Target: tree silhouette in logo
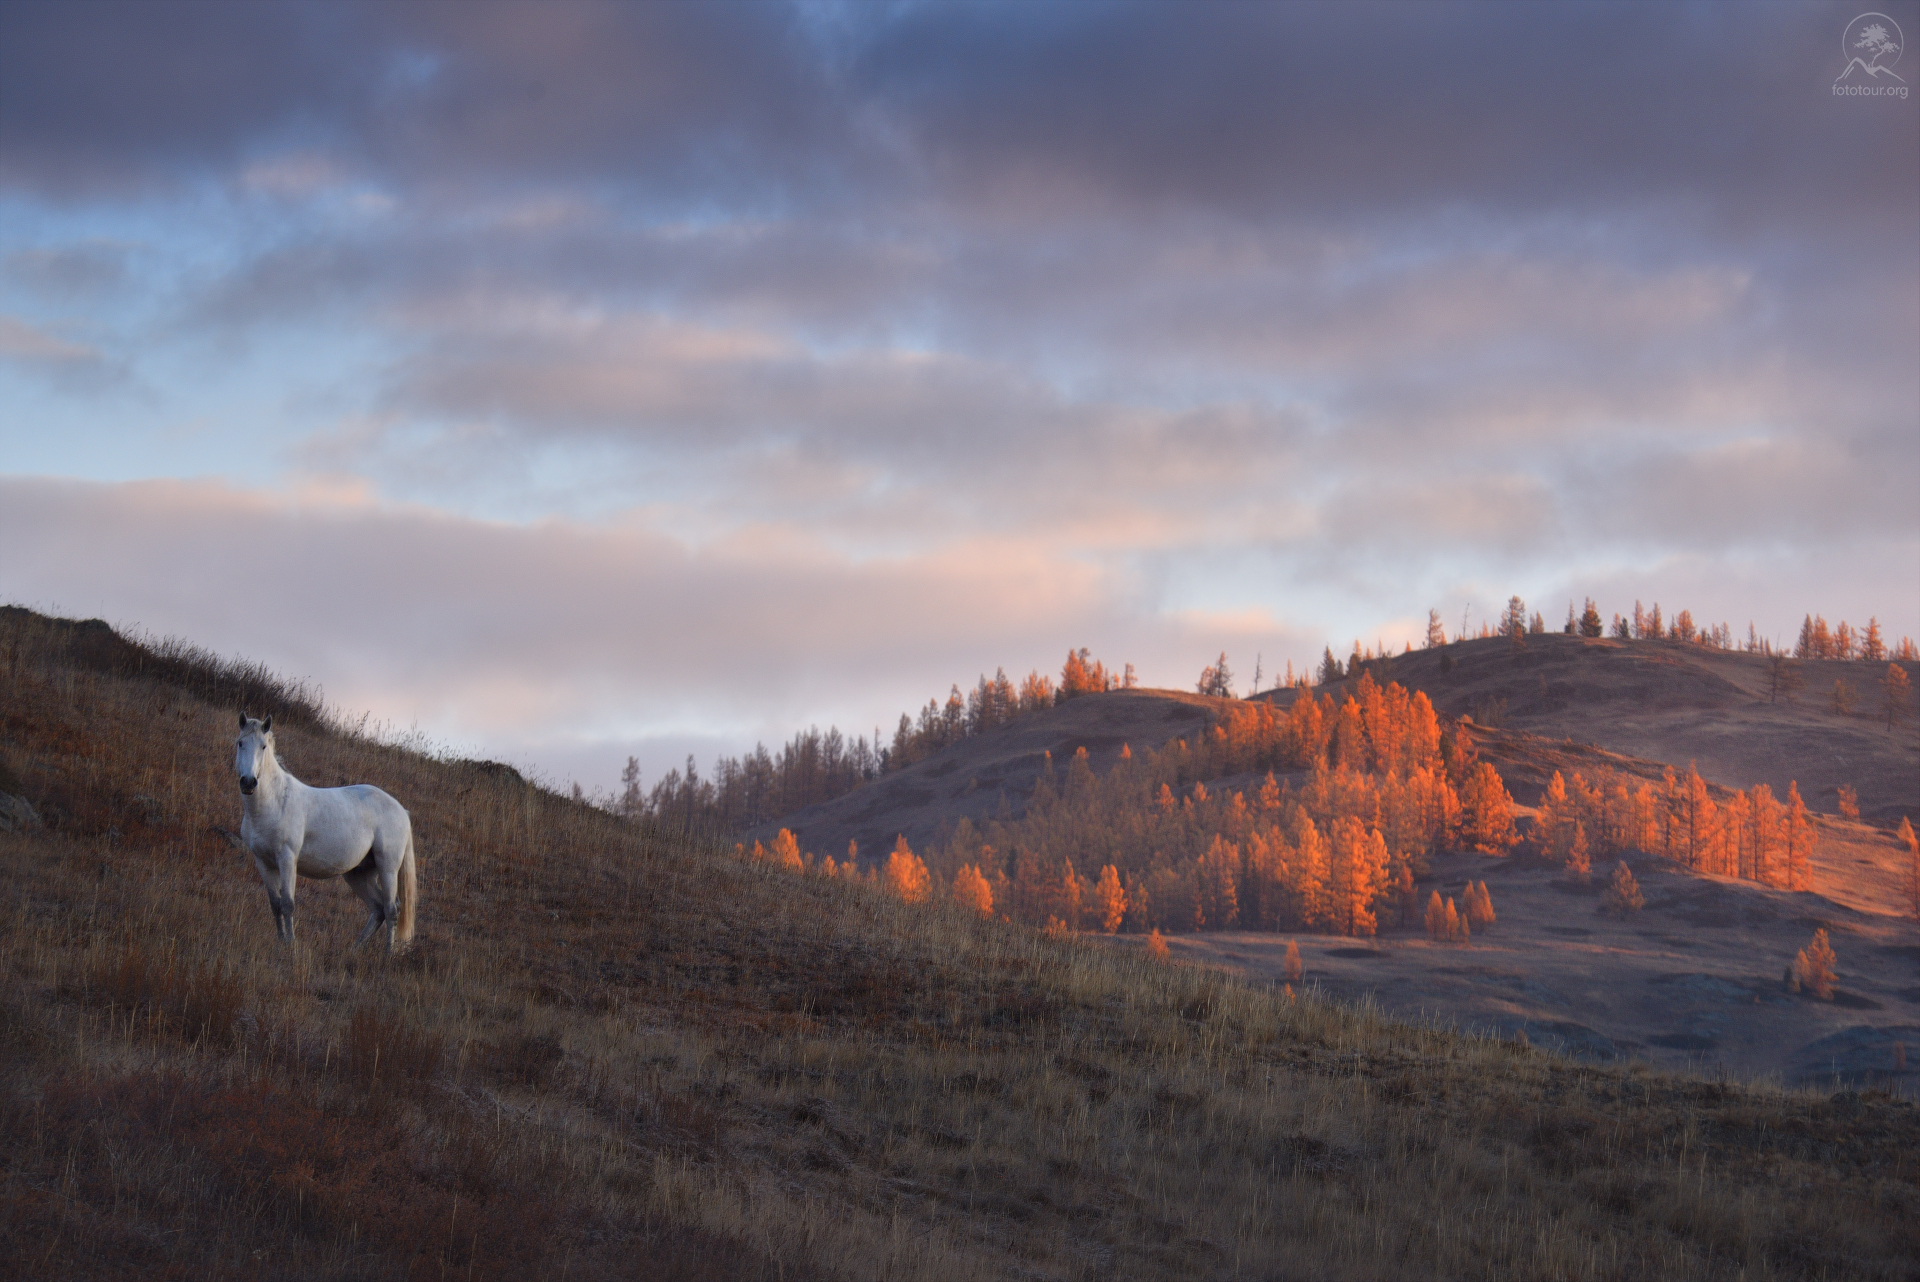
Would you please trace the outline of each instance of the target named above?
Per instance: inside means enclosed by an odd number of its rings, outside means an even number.
[[[1890,53],[1895,54],[1900,53],[1900,47],[1880,24],[1874,23],[1864,28],[1854,46],[1857,49],[1873,49],[1873,56],[1866,66],[1870,73],[1876,72],[1879,59]]]
[[[1839,79],[1846,79],[1857,66],[1871,78],[1885,74],[1900,82],[1905,83],[1889,66],[1880,66],[1881,59],[1889,57],[1897,58],[1901,51],[1901,45],[1882,24],[1875,22],[1863,27],[1850,47],[1856,50],[1870,51],[1870,57],[1864,58],[1857,54],[1851,58]]]

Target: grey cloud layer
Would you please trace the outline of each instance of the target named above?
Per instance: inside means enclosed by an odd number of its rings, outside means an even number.
[[[1013,648],[1145,635],[1129,658],[1192,635],[1178,610],[1256,611],[1346,633],[1441,602],[1632,581],[1702,585],[1716,560],[1752,586],[1772,558],[1803,586],[1879,584],[1913,615],[1920,508],[1920,102],[1832,99],[1845,11],[1828,5],[1146,4],[95,3],[0,6],[0,198],[23,215],[0,243],[0,364],[63,395],[136,381],[175,423],[212,398],[162,369],[158,351],[276,388],[233,395],[292,471],[371,487],[378,503],[305,514],[263,497],[258,511],[298,547],[338,547],[397,604],[403,580],[371,550],[393,541],[489,647],[448,661],[501,707],[586,707],[585,697],[523,685],[537,637],[475,603],[509,587],[571,628],[554,653],[621,690],[655,692],[625,643],[651,594],[689,621],[659,663],[760,665],[783,689],[848,688],[902,647],[914,673],[969,670]],[[222,491],[222,522],[196,535],[192,503],[138,489],[53,500],[28,487],[47,523],[125,508],[134,541],[212,557],[250,500]],[[438,676],[355,649],[394,690]],[[569,516],[519,529],[471,517]],[[889,629],[907,611],[947,639]],[[327,413],[291,403],[325,379]],[[1920,34],[1920,4],[1894,14]]]

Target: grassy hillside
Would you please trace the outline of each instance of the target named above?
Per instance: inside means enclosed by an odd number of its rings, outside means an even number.
[[[1795,661],[1798,691],[1770,696],[1767,657],[1667,640],[1593,639],[1551,633],[1530,635],[1523,650],[1503,638],[1470,641],[1399,656],[1374,666],[1376,677],[1426,692],[1438,711],[1550,740],[1566,740],[1684,769],[1692,761],[1710,782],[1738,790],[1763,782],[1782,795],[1793,780],[1814,809],[1834,814],[1840,785],[1857,789],[1862,818],[1892,826],[1904,815],[1920,820],[1920,720],[1910,708],[1903,723],[1889,729],[1883,718],[1879,684],[1888,664],[1826,660]],[[1850,692],[1850,711],[1835,711],[1831,695],[1837,682]],[[1920,678],[1920,665],[1907,664],[1909,679]]]
[[[1811,808],[1832,815],[1841,785],[1856,788],[1863,820],[1891,829],[1904,814],[1920,824],[1920,715],[1890,729],[1878,717],[1878,680],[1886,665],[1813,660],[1796,666],[1803,687],[1792,697],[1769,698],[1766,658],[1669,641],[1590,639],[1551,633],[1531,636],[1518,652],[1506,639],[1471,640],[1369,664],[1375,680],[1425,692],[1442,715],[1471,718],[1485,730],[1505,731],[1483,747],[1519,801],[1532,805],[1554,769],[1594,771],[1595,767],[1657,779],[1663,764],[1697,767],[1710,783],[1737,791],[1765,782],[1781,797],[1795,780]],[[999,813],[1021,814],[1048,752],[1061,764],[1085,746],[1096,772],[1105,773],[1126,744],[1136,752],[1202,733],[1232,702],[1175,690],[1130,690],[1074,699],[957,743],[846,795],[793,813],[752,833],[763,838],[782,826],[793,829],[807,850],[840,858],[851,839],[868,855],[883,854],[900,834],[921,850],[966,816],[977,828]],[[1833,683],[1844,682],[1854,691],[1854,710],[1839,714],[1830,706]],[[1280,689],[1257,697],[1289,705],[1298,692]],[[1346,682],[1314,691],[1345,699]],[[1920,666],[1909,665],[1911,678],[1920,685]]]
[[[340,884],[303,884],[300,943],[277,946],[256,874],[226,838],[241,808],[230,770],[234,699],[272,696],[271,676],[138,651],[90,630],[11,611],[0,617],[0,790],[32,801],[47,827],[1,834],[0,1255],[27,1276],[891,1278],[1914,1277],[1920,1253],[1920,1116],[1873,1092],[1824,1098],[1560,1060],[1522,1046],[1413,1028],[1223,976],[895,902],[860,885],[804,878],[667,840],[530,786],[502,767],[430,759],[339,732],[313,709],[280,732],[286,765],[309,783],[376,782],[412,809],[422,855],[421,941],[398,958],[343,951],[359,916]]]

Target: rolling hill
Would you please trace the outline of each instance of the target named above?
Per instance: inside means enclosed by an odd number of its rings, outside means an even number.
[[[1694,763],[1706,781],[1730,790],[1766,783],[1781,797],[1795,780],[1812,808],[1832,813],[1840,786],[1856,788],[1862,819],[1890,829],[1905,815],[1920,823],[1920,731],[1913,716],[1891,731],[1875,716],[1879,668],[1857,662],[1807,661],[1798,665],[1805,686],[1794,697],[1769,700],[1765,657],[1668,641],[1622,641],[1536,633],[1520,651],[1503,639],[1472,640],[1367,664],[1373,679],[1424,692],[1442,715],[1471,718],[1482,729],[1476,736],[1520,803],[1533,805],[1553,771],[1606,767],[1649,778]],[[901,834],[920,849],[965,815],[977,825],[999,812],[1022,814],[1046,756],[1063,763],[1084,746],[1097,773],[1110,769],[1124,745],[1147,749],[1203,732],[1232,701],[1178,691],[1120,690],[1068,701],[983,735],[970,737],[842,797],[794,813],[754,830],[757,837],[787,826],[807,849],[837,856],[854,840],[864,852],[886,851]],[[1851,685],[1858,707],[1845,716],[1829,710],[1834,682]],[[1254,696],[1287,706],[1299,692],[1281,689]],[[1314,690],[1342,700],[1350,682]]]
[[[1920,1111],[1879,1089],[1803,1091],[1553,1055],[1520,1040],[1470,1036],[1094,941],[1062,938],[732,857],[544,791],[494,763],[435,759],[349,733],[270,673],[15,610],[0,614],[0,791],[18,799],[0,836],[6,930],[0,933],[0,1255],[26,1276],[727,1278],[1716,1278],[1911,1277],[1920,1254]],[[228,839],[240,809],[229,765],[235,703],[276,712],[286,764],[309,783],[377,782],[411,808],[422,855],[420,940],[400,956],[346,950],[359,914],[341,885],[303,886],[300,942],[278,945],[253,870]],[[1170,720],[1187,698],[1113,701]]]

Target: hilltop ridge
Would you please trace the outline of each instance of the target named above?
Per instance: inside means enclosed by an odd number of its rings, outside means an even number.
[[[1765,657],[1669,641],[1598,639],[1549,633],[1530,635],[1518,650],[1505,638],[1471,640],[1371,661],[1364,666],[1373,679],[1426,693],[1438,712],[1497,732],[1505,748],[1492,757],[1518,802],[1532,806],[1553,769],[1598,763],[1579,747],[1595,747],[1621,759],[1610,766],[1652,779],[1667,765],[1683,770],[1693,763],[1708,782],[1737,791],[1764,782],[1782,797],[1795,780],[1812,807],[1833,814],[1841,785],[1857,789],[1862,819],[1892,827],[1904,816],[1920,820],[1920,732],[1914,717],[1890,731],[1866,712],[1836,715],[1820,703],[1820,689],[1841,680],[1855,683],[1863,706],[1876,671],[1856,661],[1812,660],[1801,663],[1806,688],[1793,698],[1768,699]],[[1201,733],[1237,701],[1189,692],[1143,688],[1084,695],[953,743],[901,770],[885,772],[850,792],[749,829],[749,839],[788,827],[806,849],[839,858],[852,840],[868,858],[884,854],[901,834],[917,849],[937,839],[963,816],[977,825],[1001,811],[1020,816],[1049,753],[1060,764],[1084,746],[1097,773],[1110,769],[1125,744],[1137,752]],[[1249,696],[1288,707],[1301,691],[1293,686]],[[1342,700],[1354,684],[1345,680],[1307,689]]]

